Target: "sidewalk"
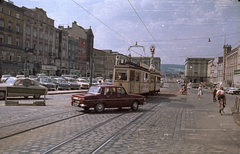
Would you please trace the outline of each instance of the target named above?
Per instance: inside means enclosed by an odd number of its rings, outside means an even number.
[[[231,107],[231,109],[235,123],[240,126],[240,113],[236,111],[238,110],[234,107]]]

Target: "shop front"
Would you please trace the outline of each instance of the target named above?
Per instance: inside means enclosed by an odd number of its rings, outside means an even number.
[[[41,73],[43,73],[47,75],[48,76],[55,76],[56,75],[57,67],[56,66],[46,65],[42,65],[42,68]]]

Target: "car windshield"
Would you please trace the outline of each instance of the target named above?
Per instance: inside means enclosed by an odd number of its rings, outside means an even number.
[[[69,82],[76,82],[76,79],[68,79]]]
[[[101,92],[101,87],[94,86],[90,87],[89,91],[88,92],[88,93],[95,94],[100,94]]]
[[[16,78],[9,77],[7,81],[5,83],[12,85],[13,85],[16,80]]]

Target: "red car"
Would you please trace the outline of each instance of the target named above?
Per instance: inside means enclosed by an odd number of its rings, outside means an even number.
[[[85,110],[89,110],[90,108],[94,108],[95,112],[100,112],[104,111],[105,108],[117,108],[121,109],[123,107],[131,107],[132,111],[136,111],[137,110],[139,105],[143,105],[146,104],[146,100],[145,96],[133,94],[128,94],[124,88],[125,87],[113,85],[98,85],[96,86],[91,86],[88,92],[89,93],[84,93],[76,94],[72,95],[71,100],[72,100],[71,105],[77,107],[81,107]]]

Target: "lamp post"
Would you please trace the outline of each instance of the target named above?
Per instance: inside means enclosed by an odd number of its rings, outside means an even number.
[[[149,71],[155,71],[155,67],[153,65],[153,57],[155,50],[155,46],[153,45],[150,46],[151,55],[150,64]]]

